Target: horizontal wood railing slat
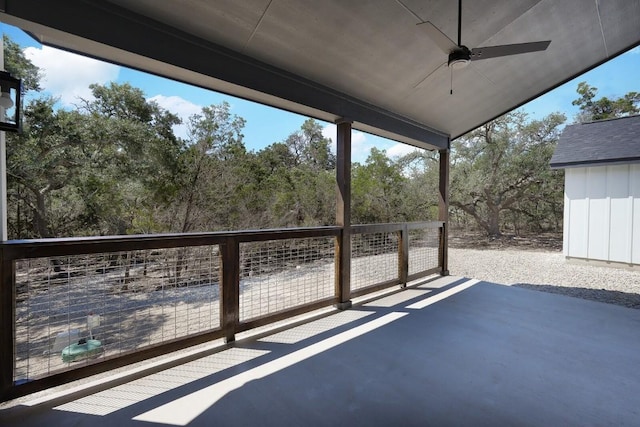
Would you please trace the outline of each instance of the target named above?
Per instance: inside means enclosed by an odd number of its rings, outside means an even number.
[[[231,231],[203,233],[63,238],[32,240],[14,240],[0,243],[2,273],[0,318],[5,324],[0,342],[0,402],[69,382],[90,375],[103,372],[163,354],[219,338],[233,339],[235,333],[252,329],[337,303],[337,294],[256,318],[240,321],[238,308],[240,268],[239,243],[330,237],[339,237],[344,230],[341,226]],[[203,246],[219,245],[223,277],[220,313],[221,317],[220,328],[182,337],[125,354],[115,356],[70,370],[59,372],[21,384],[13,384],[13,356],[16,296],[15,261],[23,259],[55,257]],[[440,221],[406,223],[353,225],[349,227],[350,234],[398,233],[398,277],[350,291],[350,296],[357,297],[440,272],[442,257],[439,252],[437,267],[411,274],[407,271],[408,256],[411,249],[408,240],[410,230],[443,229],[445,223]],[[442,238],[438,250],[442,252]]]
[[[311,227],[305,228],[250,230],[223,232],[176,234],[140,235],[63,238],[58,238],[31,240],[16,240],[6,241],[1,244],[6,260],[87,254],[141,250],[163,249],[177,247],[216,245],[223,243],[230,237],[234,237],[240,242],[244,242],[337,236],[340,232],[340,227]]]

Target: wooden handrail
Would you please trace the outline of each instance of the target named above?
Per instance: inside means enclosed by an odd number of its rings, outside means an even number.
[[[330,236],[338,236],[342,228],[329,226],[321,227],[274,229],[232,231],[200,233],[136,235],[63,238],[56,238],[25,240],[13,240],[0,243],[5,261],[9,260],[97,253],[139,250],[162,249],[176,247],[215,245],[224,243],[229,238],[233,238],[240,242],[250,242]]]
[[[334,237],[336,241],[336,252],[340,250],[339,243],[345,231],[342,226],[232,231],[200,233],[64,238],[7,241],[0,243],[0,278],[0,362],[0,401],[19,396],[74,380],[93,373],[102,372],[129,364],[145,358],[172,351],[217,337],[224,337],[228,342],[235,340],[235,333],[332,304],[345,305],[337,292],[333,297],[326,297],[264,316],[241,321],[239,316],[240,274],[240,243],[276,240]],[[52,373],[48,376],[23,384],[13,384],[16,308],[16,260],[67,256],[214,245],[219,247],[221,272],[220,327],[139,350],[68,371]],[[351,298],[391,286],[399,285],[404,286],[409,281],[442,270],[443,232],[445,221],[355,225],[348,227],[348,235],[383,233],[398,233],[398,274],[397,278],[367,285],[354,291],[348,281],[347,293]],[[408,268],[410,247],[409,242],[409,231],[420,229],[439,229],[439,252],[438,267],[410,274]]]

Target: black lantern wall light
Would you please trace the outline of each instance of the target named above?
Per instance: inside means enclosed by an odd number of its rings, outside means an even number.
[[[21,80],[11,76],[9,72],[0,71],[0,86],[1,90],[0,97],[0,121],[0,130],[12,132],[21,132],[21,119],[20,115],[21,107]],[[1,110],[5,110],[3,115]]]

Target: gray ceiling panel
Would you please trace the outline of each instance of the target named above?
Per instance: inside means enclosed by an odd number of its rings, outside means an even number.
[[[231,0],[185,0],[177,1],[139,0],[134,1],[124,0],[112,0],[111,3],[124,7],[136,13],[147,16],[160,22],[171,22],[171,26],[206,40],[218,40],[217,44],[242,52],[271,2],[267,0],[245,0],[241,1]]]
[[[598,6],[599,14],[602,26],[602,32],[606,41],[607,49],[609,54],[615,54],[627,48],[627,42],[631,37],[640,40],[640,5],[640,1],[629,1],[619,5],[615,2],[599,1]]]
[[[445,65],[447,57],[417,24],[429,20],[450,38],[457,40],[457,3],[449,0],[380,0],[358,1],[330,0],[109,0],[67,0],[53,4],[44,0],[4,0],[5,10],[0,19],[35,32],[42,41],[140,69],[327,120],[345,116],[354,120],[354,127],[426,148],[446,148],[448,137],[456,137],[516,107],[587,70],[640,43],[640,0],[521,0],[515,1],[463,0],[462,42],[470,48],[545,40],[552,40],[546,51],[472,62],[468,67],[454,72],[451,96],[451,70]],[[117,24],[119,34],[107,31]]]

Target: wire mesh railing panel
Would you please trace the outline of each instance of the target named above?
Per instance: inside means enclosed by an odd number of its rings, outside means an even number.
[[[272,240],[240,244],[240,271],[241,275],[239,299],[239,318],[241,322],[277,313],[289,309],[333,297],[335,293],[334,281],[335,237],[315,237],[307,238]]]
[[[220,327],[220,263],[217,245],[173,248],[16,260],[16,332],[14,381],[17,383],[46,376],[59,371],[72,369],[92,362]]]
[[[409,230],[409,263],[408,274],[410,275],[427,271],[438,267],[439,265],[440,228],[426,228],[422,229]]]
[[[371,233],[353,234],[351,238],[351,290],[357,290],[399,278],[398,269],[399,232],[379,232]]]

